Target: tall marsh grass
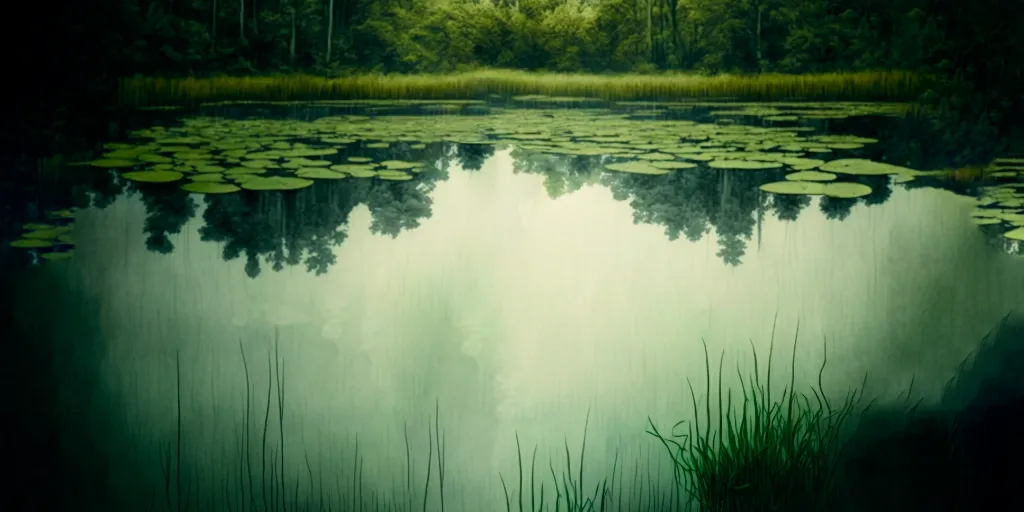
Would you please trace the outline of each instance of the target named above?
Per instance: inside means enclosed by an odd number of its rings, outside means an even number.
[[[429,75],[367,74],[331,78],[303,75],[256,77],[166,78],[136,77],[119,79],[118,100],[121,106],[129,108],[175,105],[187,105],[217,101],[301,101],[363,99],[481,99],[492,93],[503,96],[528,95],[591,97],[612,100],[667,100],[685,98],[728,97],[761,100],[800,98],[828,100],[906,101],[916,99],[928,86],[927,77],[904,71],[874,71],[793,75],[779,74],[705,76],[684,74],[644,75],[637,74],[607,75],[540,73],[511,70],[487,70],[453,74]]]
[[[564,454],[551,457],[538,468],[536,446],[526,461],[516,432],[517,474],[495,474],[504,492],[505,512],[679,512],[696,509],[702,512],[817,511],[835,509],[836,477],[841,445],[840,432],[860,398],[857,391],[849,393],[841,404],[834,404],[825,396],[821,382],[828,354],[819,367],[817,385],[807,394],[796,393],[794,371],[779,396],[772,393],[773,326],[764,381],[755,351],[753,375],[740,375],[740,395],[734,408],[732,389],[723,389],[721,359],[715,391],[707,346],[705,342],[705,400],[699,400],[692,385],[688,385],[694,420],[685,434],[663,435],[648,417],[648,433],[661,442],[651,442],[658,453],[663,445],[671,460],[639,456],[629,470],[617,451],[610,467],[585,469],[589,410],[578,451],[564,441]],[[134,507],[138,510],[177,512],[197,510],[281,512],[292,511],[389,511],[466,510],[457,498],[459,483],[446,480],[446,438],[437,403],[427,430],[427,463],[417,462],[410,449],[410,432],[404,427],[405,467],[395,468],[400,482],[389,492],[364,483],[363,460],[358,441],[350,454],[331,454],[328,469],[312,464],[306,445],[289,452],[301,455],[299,463],[285,464],[285,448],[292,445],[284,427],[288,407],[285,366],[278,354],[277,333],[265,363],[268,374],[267,386],[257,388],[250,377],[254,362],[239,342],[240,363],[245,377],[244,405],[233,445],[225,453],[230,460],[208,482],[186,466],[183,451],[189,452],[182,426],[180,359],[175,360],[176,434],[159,448],[160,479],[151,483],[147,506]],[[661,468],[672,468],[670,478],[661,478]],[[711,393],[717,391],[717,405],[712,409]],[[790,369],[795,370],[796,340]],[[257,396],[264,398],[264,406],[257,406]],[[652,473],[652,461],[659,467]]]
[[[774,348],[774,326],[765,381],[761,381],[756,350],[754,354],[754,375],[745,377],[737,371],[741,386],[738,411],[733,405],[732,389],[728,390],[723,403],[722,362],[720,358],[718,373],[716,419],[712,415],[711,398],[712,390],[710,365],[706,342],[704,348],[706,371],[703,422],[692,383],[688,383],[695,419],[684,434],[675,434],[675,424],[671,437],[663,436],[651,422],[648,432],[663,443],[676,468],[677,485],[684,485],[690,496],[702,512],[746,512],[769,511],[810,512],[835,509],[838,493],[837,479],[842,449],[841,431],[859,401],[859,391],[849,392],[842,403],[834,405],[825,395],[822,385],[822,376],[827,360],[827,352],[818,373],[817,387],[812,387],[809,395],[797,392],[794,387],[796,344],[794,339],[789,386],[774,401],[771,389],[771,359]]]

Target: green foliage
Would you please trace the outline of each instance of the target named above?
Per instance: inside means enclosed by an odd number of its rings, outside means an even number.
[[[796,344],[795,339],[790,384],[776,400],[771,399],[771,353],[770,349],[766,380],[762,382],[754,352],[754,375],[744,380],[741,374],[741,402],[738,412],[733,405],[731,388],[723,403],[722,368],[719,364],[716,429],[711,406],[711,370],[705,343],[706,382],[703,427],[692,383],[689,387],[695,420],[684,435],[672,436],[682,441],[664,437],[651,422],[649,432],[662,442],[675,463],[677,483],[685,481],[687,489],[703,511],[757,511],[761,510],[814,511],[834,509],[838,503],[836,482],[841,452],[840,431],[850,417],[860,396],[855,390],[836,408],[825,395],[821,382],[825,361],[819,370],[818,383],[811,396],[796,392],[794,385]]]
[[[1024,76],[1023,9],[1007,10],[1000,0],[957,1],[947,0],[165,0],[99,0],[59,6],[41,2],[36,20],[29,15],[12,16],[18,25],[17,48],[27,48],[10,67],[36,69],[12,96],[27,98],[14,106],[33,130],[41,120],[96,117],[114,95],[116,79],[140,75],[154,78],[299,74],[333,77],[369,72],[440,73],[485,68],[594,73],[682,71],[712,74],[849,72],[896,69],[941,77],[924,100],[950,121],[985,121],[1000,130],[1024,117],[1024,102],[1018,88]],[[66,106],[78,109],[76,116],[59,111]]]

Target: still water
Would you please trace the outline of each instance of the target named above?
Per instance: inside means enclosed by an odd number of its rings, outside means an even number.
[[[261,469],[284,466],[284,487],[309,504],[360,488],[362,500],[383,499],[420,509],[424,486],[430,486],[427,508],[440,510],[438,473],[426,481],[427,467],[443,454],[445,507],[454,510],[503,510],[502,478],[518,499],[517,435],[527,472],[536,446],[536,473],[551,498],[551,474],[564,472],[567,446],[575,475],[586,426],[583,486],[618,478],[620,493],[639,493],[636,474],[651,487],[668,486],[672,470],[662,445],[645,432],[649,420],[663,431],[693,416],[688,379],[703,404],[706,344],[715,380],[722,356],[724,387],[738,389],[737,376],[750,374],[755,351],[763,373],[774,331],[773,388],[788,386],[791,355],[798,390],[814,384],[827,347],[824,390],[838,398],[866,381],[866,395],[894,401],[914,380],[914,397],[933,402],[993,324],[1024,303],[1024,262],[970,221],[976,199],[934,187],[903,187],[874,176],[890,195],[878,201],[829,204],[829,198],[774,196],[756,190],[766,171],[678,170],[668,177],[600,172],[600,156],[584,169],[572,158],[542,160],[507,145],[469,159],[453,144],[432,164],[441,179],[358,185],[355,179],[326,181],[299,191],[209,195],[126,193],[76,213],[74,258],[32,267],[20,280],[21,311],[57,343],[61,411],[77,434],[65,437],[66,450],[107,463],[104,482],[124,502],[177,499],[175,470],[203,509],[249,493],[245,475],[256,475],[255,495],[261,495]]]

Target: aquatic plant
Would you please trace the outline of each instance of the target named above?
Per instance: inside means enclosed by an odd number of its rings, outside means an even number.
[[[583,97],[630,100],[705,97],[730,97],[766,100],[798,97],[837,100],[872,100],[895,101],[916,99],[927,87],[928,77],[906,71],[882,71],[796,75],[778,74],[743,75],[715,75],[671,74],[653,75],[631,74],[609,76],[581,74],[538,73],[510,70],[485,70],[462,73],[430,75],[370,74],[331,78],[303,75],[256,77],[169,78],[135,77],[120,79],[118,86],[118,102],[125,107],[147,107],[231,100],[290,101],[356,99],[453,99],[480,98],[492,94],[507,96],[543,95],[557,97]]]
[[[677,485],[683,485],[702,511],[827,511],[835,503],[837,492],[836,478],[842,443],[840,436],[843,425],[850,417],[861,396],[857,390],[848,393],[842,403],[834,406],[823,391],[821,379],[827,360],[827,350],[818,374],[817,387],[812,387],[810,396],[796,391],[794,387],[797,328],[791,362],[790,384],[774,402],[771,390],[771,365],[775,329],[773,324],[766,379],[761,383],[756,350],[754,354],[754,375],[745,379],[740,375],[742,403],[738,411],[733,407],[732,389],[722,401],[722,359],[719,365],[717,396],[717,423],[712,424],[710,360],[705,342],[705,408],[702,422],[692,383],[688,383],[695,419],[689,424],[685,434],[674,434],[676,428],[686,422],[676,423],[670,436],[662,435],[651,421],[648,432],[662,442],[675,464]]]

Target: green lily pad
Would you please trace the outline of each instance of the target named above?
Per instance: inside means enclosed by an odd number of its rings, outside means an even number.
[[[229,183],[211,182],[192,182],[184,185],[180,188],[189,192],[205,194],[223,194],[236,192],[241,189],[237,186]]]
[[[1004,233],[1003,236],[1013,240],[1024,241],[1024,227],[1019,227]]]
[[[870,160],[853,158],[854,159],[840,159],[829,161],[819,167],[819,170],[835,173],[858,175],[881,175],[904,174],[908,173],[913,174],[915,171],[911,169],[894,165],[884,163],[876,162]]]
[[[181,172],[161,170],[162,171],[141,171],[129,172],[122,174],[125,178],[133,181],[151,183],[166,183],[180,180],[184,176]]]
[[[637,158],[644,160],[659,160],[657,161],[673,160],[676,158],[669,154],[654,152],[656,153],[650,153],[637,155]]]
[[[293,157],[327,156],[328,155],[336,154],[338,150],[334,148],[297,148],[291,150],[282,152],[282,156]]]
[[[117,158],[105,158],[101,159],[95,160],[90,163],[93,167],[106,168],[118,168],[133,167],[136,163],[130,160]]]
[[[826,183],[807,181],[782,181],[778,182],[767,183],[758,187],[763,191],[776,194],[797,195],[823,195]]]
[[[322,168],[301,168],[296,171],[296,176],[301,178],[316,179],[342,179],[348,176],[346,174]]]
[[[368,157],[354,156],[349,156],[351,157],[347,157],[347,160],[351,162],[360,163],[370,162],[374,160],[373,159]]]
[[[977,225],[990,225],[999,224],[1002,222],[1000,219],[989,217],[970,217],[971,222]]]
[[[651,166],[661,169],[675,170],[682,169],[689,169],[696,168],[697,164],[690,162],[668,161],[655,161],[650,163]]]
[[[54,229],[56,226],[50,224],[36,223],[29,223],[22,225],[23,229],[30,230],[45,230]]]
[[[383,166],[389,169],[396,170],[410,169],[416,167],[422,166],[422,163],[415,162],[411,162],[395,160],[388,160],[380,163],[379,165]]]
[[[202,174],[195,174],[188,177],[193,182],[218,182],[222,181],[223,177],[223,173],[206,173]]]
[[[263,169],[276,167],[276,164],[269,160],[246,160],[241,162],[240,166],[256,169]]]
[[[241,183],[241,187],[248,190],[260,191],[283,190],[295,190],[305,188],[311,186],[314,182],[308,179],[293,177],[282,177],[276,176],[274,177],[257,177],[248,179]]]
[[[63,244],[74,245],[75,243],[73,235],[69,233],[60,235],[56,239]]]
[[[64,210],[58,210],[50,212],[50,217],[55,218],[75,218],[77,212],[69,208]]]
[[[629,162],[624,162],[607,164],[603,167],[607,170],[638,174],[659,175],[668,174],[670,171],[666,169],[662,169],[654,166],[650,163],[646,161],[633,161]]]
[[[169,163],[173,161],[172,158],[157,154],[142,154],[137,157],[138,161],[153,163]]]
[[[50,247],[53,245],[51,241],[39,239],[27,239],[23,238],[12,241],[10,244],[11,247],[20,248],[41,248]]]
[[[837,178],[835,174],[817,171],[800,171],[785,175],[786,180],[799,181],[815,181],[820,182],[831,181]]]
[[[55,227],[55,228],[31,231],[22,234],[22,238],[38,239],[51,240],[56,238],[61,235],[69,232],[70,228],[63,229],[59,227]]]
[[[224,171],[225,169],[224,167],[217,165],[200,165],[195,168],[196,172],[203,173],[219,173]]]
[[[1019,164],[1024,165],[1024,158],[1012,158],[1006,157],[1008,158],[997,158],[993,160],[993,164],[1004,165],[1015,165]]]
[[[798,171],[814,169],[817,168],[826,163],[825,161],[817,159],[793,157],[789,157],[778,160]]]
[[[412,179],[412,175],[409,174],[402,171],[388,170],[378,171],[377,177],[381,179],[387,180],[404,181]]]
[[[754,170],[778,168],[784,165],[780,162],[765,161],[745,160],[735,160],[720,159],[709,161],[708,166],[712,168],[722,169],[745,170]]]
[[[390,144],[386,142],[377,142],[373,143],[368,143],[365,147],[373,149],[384,149],[390,147]]]
[[[842,198],[849,199],[861,197],[871,194],[872,190],[869,186],[858,183],[838,182],[824,183],[824,195],[835,198]]]
[[[351,138],[331,137],[321,137],[320,140],[325,143],[334,144],[350,144],[356,142],[356,140]]]
[[[61,261],[71,259],[74,251],[56,251],[52,252],[47,252],[42,254],[41,257],[49,261]]]
[[[329,169],[333,171],[347,173],[360,178],[359,174],[365,174],[369,173],[369,176],[362,176],[367,177],[376,175],[376,171],[374,170],[373,166],[365,164],[339,164],[330,166]]]

